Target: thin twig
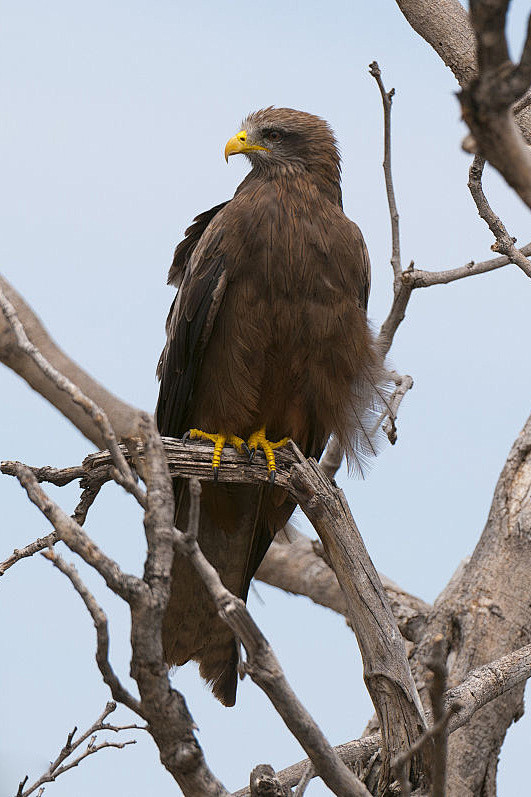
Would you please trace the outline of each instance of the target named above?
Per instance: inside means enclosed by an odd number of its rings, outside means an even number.
[[[515,245],[516,239],[509,234],[504,224],[491,208],[484,193],[482,185],[482,176],[485,163],[485,159],[479,155],[475,155],[469,171],[469,179],[468,186],[481,218],[485,221],[496,239],[495,243],[492,247],[493,251],[499,252],[504,255],[513,263],[519,267],[527,276],[531,278],[531,263]]]
[[[4,575],[7,570],[17,562],[47,548],[53,547],[60,538],[56,530],[49,534],[34,541],[23,548],[14,550],[10,556],[0,564],[0,576]],[[80,500],[71,516],[80,526],[84,524],[88,512],[101,488],[103,481],[92,479],[82,492]],[[2,462],[0,468],[4,474],[17,475],[14,466],[22,463],[10,463]],[[47,477],[39,479],[39,473],[48,470],[52,471],[57,469],[41,468],[43,469],[29,468],[39,481],[50,481],[54,484],[58,483]],[[70,468],[59,472],[63,475],[65,471],[79,470],[75,468]],[[61,475],[57,478],[62,479]]]
[[[389,378],[395,382],[396,388],[392,395],[386,403],[385,409],[374,426],[374,432],[382,423],[382,428],[392,445],[396,444],[397,438],[396,422],[398,415],[398,410],[405,395],[412,388],[414,383],[412,377],[408,375],[401,375],[394,371],[388,374]]]
[[[392,100],[395,93],[394,87],[388,93],[384,86],[378,62],[374,61],[369,66],[370,73],[375,79],[379,88],[382,100],[384,116],[384,156],[383,165],[388,203],[391,222],[392,248],[391,263],[394,275],[394,295],[396,296],[400,289],[402,272],[400,246],[399,216],[394,189],[391,164],[391,116]]]
[[[403,281],[408,283],[414,289],[446,284],[468,277],[486,273],[501,268],[513,262],[508,257],[502,256],[479,262],[471,261],[462,266],[437,272],[417,269],[412,266],[405,270],[402,277]],[[531,256],[531,242],[517,250],[524,256]]]
[[[474,670],[470,672],[461,684],[447,691],[444,697],[445,711],[450,713],[449,720],[444,714],[443,721],[448,721],[448,734],[452,733],[465,725],[478,710],[531,677],[531,643],[522,648]],[[377,733],[339,745],[335,749],[341,759],[351,766],[367,761],[381,746],[381,733]],[[284,785],[296,786],[310,762],[308,758],[277,772],[277,776]],[[249,797],[248,788],[235,792],[234,797]],[[441,728],[440,724],[430,728],[431,733],[437,733]],[[432,722],[431,714],[427,713],[427,721]]]
[[[22,487],[26,490],[31,502],[36,505],[54,527],[61,540],[72,550],[98,571],[112,590],[126,601],[131,601],[137,594],[142,585],[141,581],[134,576],[123,573],[116,562],[106,555],[91,539],[77,523],[49,498],[39,485],[31,470],[19,462],[15,474]]]
[[[47,770],[30,786],[26,790],[24,787],[28,780],[27,775],[19,785],[16,797],[27,797],[40,788],[42,793],[42,784],[53,781],[62,774],[72,768],[79,765],[82,760],[104,748],[111,747],[121,749],[128,745],[135,744],[136,740],[128,740],[122,743],[105,741],[99,744],[94,744],[95,735],[101,731],[112,731],[117,733],[121,731],[130,729],[145,730],[144,726],[133,724],[117,726],[103,722],[116,708],[116,703],[109,702],[100,716],[75,742],[74,737],[77,731],[77,726],[68,734],[66,743],[57,756],[50,764]],[[65,765],[62,764],[88,739],[90,739],[88,746],[82,754]]]
[[[55,567],[68,577],[74,588],[82,599],[93,620],[96,630],[97,641],[96,660],[104,681],[108,685],[115,700],[124,704],[137,714],[145,717],[140,702],[125,689],[114,672],[108,658],[109,650],[109,641],[107,617],[80,577],[75,567],[67,562],[53,550],[49,550],[42,555],[53,563]]]

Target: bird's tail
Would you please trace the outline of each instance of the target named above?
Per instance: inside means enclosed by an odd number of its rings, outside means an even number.
[[[224,585],[235,595],[246,600],[250,582],[280,524],[284,525],[293,510],[293,504],[285,499],[282,491],[276,489],[266,494],[267,488],[241,485],[205,484],[201,498],[201,514],[198,541],[203,553],[217,570]],[[214,694],[224,705],[231,706],[235,704],[239,655],[238,645],[230,629],[218,616],[215,607],[202,582],[186,558],[176,552],[173,565],[171,594],[163,625],[163,642],[166,660],[171,665],[180,665],[191,659],[198,661],[201,676],[210,684]],[[175,486],[176,500],[176,524],[178,528],[186,528],[189,508],[187,483],[178,481]]]

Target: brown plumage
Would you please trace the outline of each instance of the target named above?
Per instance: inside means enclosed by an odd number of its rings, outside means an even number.
[[[266,109],[252,114],[242,123],[243,130],[227,144],[228,153],[245,152],[253,167],[232,198],[197,217],[176,250],[168,281],[179,289],[167,319],[167,342],[159,362],[160,392],[156,417],[161,434],[180,438],[191,426],[211,433],[226,432],[245,438],[265,425],[268,439],[292,438],[307,456],[319,457],[331,433],[336,435],[353,463],[358,463],[372,452],[370,412],[378,393],[380,366],[366,318],[370,278],[369,258],[360,230],[342,211],[339,156],[332,131],[321,118],[291,109]],[[246,600],[250,581],[276,532],[286,523],[295,506],[283,490],[248,486],[226,486],[221,483],[203,485],[199,543],[229,589]],[[213,604],[187,561],[176,553],[173,569],[172,592],[164,623],[165,654],[169,664],[182,664],[192,658],[199,662],[201,675],[211,683],[214,693],[226,706],[235,704],[238,650],[231,632],[217,616]],[[186,484],[176,481],[176,525],[186,527],[188,504]]]

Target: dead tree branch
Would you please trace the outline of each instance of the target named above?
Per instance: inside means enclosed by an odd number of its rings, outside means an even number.
[[[84,524],[88,512],[95,500],[103,483],[97,476],[97,472],[85,478],[85,472],[82,467],[77,468],[59,469],[47,468],[29,468],[38,482],[47,481],[60,486],[69,483],[71,472],[76,471],[78,475],[72,478],[81,478],[81,484],[84,485],[80,500],[71,517],[80,527]],[[54,531],[44,537],[40,538],[20,549],[15,549],[11,555],[0,564],[0,576],[21,559],[33,556],[35,553],[51,547],[59,540],[58,532]],[[0,471],[5,474],[16,476],[16,466],[22,463],[2,462],[0,466]],[[67,477],[65,472],[70,472]],[[66,482],[62,480],[68,478]]]
[[[108,620],[105,614],[83,582],[74,566],[65,562],[63,558],[51,550],[42,553],[50,562],[68,578],[83,601],[93,620],[96,631],[97,643],[96,660],[104,681],[108,685],[112,695],[115,700],[125,705],[140,716],[144,716],[139,701],[135,698],[125,689],[116,675],[108,659],[109,649]]]
[[[397,207],[392,174],[391,159],[392,152],[391,145],[391,116],[392,100],[395,93],[394,88],[387,92],[384,86],[378,62],[374,61],[369,66],[370,74],[375,78],[381,95],[384,114],[384,155],[383,166],[388,203],[391,222],[392,246],[391,263],[394,275],[394,296],[400,291],[402,270],[400,246],[399,214]]]
[[[478,152],[493,165],[527,205],[531,208],[531,153],[516,123],[512,109],[515,102],[527,92],[531,83],[531,23],[519,63],[515,65],[510,61],[505,33],[506,18],[509,4],[508,0],[470,0],[470,21],[475,35],[477,51],[477,73],[461,91],[460,98],[463,115],[475,140]]]
[[[77,731],[77,726],[68,735],[66,743],[58,755],[50,764],[47,770],[28,788],[24,789],[28,776],[20,783],[15,797],[28,797],[45,784],[54,781],[63,773],[77,766],[85,759],[102,749],[109,748],[123,749],[125,746],[135,744],[136,740],[132,739],[122,742],[112,742],[106,741],[96,744],[96,734],[103,731],[111,731],[115,733],[130,729],[145,730],[143,726],[133,724],[118,726],[109,724],[104,721],[116,708],[116,703],[109,702],[100,716],[81,736],[74,741],[74,737]],[[89,738],[87,748],[76,758],[67,761],[78,748]]]
[[[294,536],[290,536],[289,542],[281,542],[278,537],[273,541],[255,576],[258,580],[291,593],[308,597],[315,603],[330,609],[348,618],[349,614],[345,596],[328,561],[321,544],[293,530]],[[417,642],[422,635],[422,631],[431,607],[421,599],[407,593],[379,572],[379,576],[401,633],[406,639]]]
[[[190,482],[190,522],[187,532],[175,531],[175,544],[181,553],[186,555],[200,576],[215,604],[219,615],[224,620],[244,646],[247,654],[244,670],[267,695],[287,726],[307,752],[317,773],[335,794],[347,797],[370,797],[370,794],[360,781],[347,769],[328,742],[310,715],[302,705],[289,685],[275,655],[268,642],[252,619],[243,601],[230,593],[223,585],[217,572],[202,553],[197,542],[199,511],[200,482],[193,478]]]
[[[269,765],[258,765],[251,772],[249,785],[251,797],[287,797],[292,791],[284,789],[276,777],[274,769]]]
[[[471,558],[436,602],[433,613],[428,619],[424,636],[411,661],[424,695],[425,665],[434,636],[441,634],[445,640],[450,683],[468,680],[468,672],[486,664],[486,680],[497,677],[496,664],[490,673],[488,663],[496,660],[516,649],[531,642],[531,608],[529,604],[529,573],[531,569],[531,518],[528,498],[531,493],[531,417],[515,441],[497,484],[485,529]],[[487,777],[491,785],[486,793],[493,794],[498,758],[507,728],[523,712],[523,681],[501,699],[492,701],[448,740],[448,794],[468,797],[477,793]],[[457,716],[462,719],[466,715],[463,709]],[[465,704],[472,705],[469,694]]]
[[[492,210],[484,193],[482,185],[482,176],[485,163],[485,159],[479,155],[475,155],[469,171],[469,179],[468,186],[481,218],[485,221],[496,239],[495,243],[492,247],[493,251],[499,252],[507,257],[513,263],[519,267],[527,276],[531,278],[531,262],[515,246],[515,239],[508,232],[501,220]]]
[[[328,481],[315,462],[301,457],[301,462],[291,469],[292,493],[319,535],[345,595],[349,612],[349,621],[356,634],[364,663],[364,678],[379,719],[385,741],[381,781],[388,784],[390,776],[390,759],[400,751],[409,748],[425,730],[424,714],[409,667],[402,638],[380,582],[360,536],[342,492]],[[412,760],[412,779],[416,784],[422,777],[423,766],[420,757]],[[397,716],[402,716],[402,723],[393,722]]]
[[[486,665],[471,671],[462,683],[446,692],[444,699],[444,711],[447,712],[451,706],[456,706],[448,722],[448,733],[452,734],[468,724],[477,712],[526,682],[531,676],[531,643],[520,649]],[[365,763],[381,746],[381,735],[377,733],[369,736],[339,745],[335,749],[343,761],[351,766],[357,763]],[[277,777],[284,786],[296,787],[311,762],[305,759],[277,773]],[[234,793],[233,797],[249,797],[249,788],[244,788]],[[432,716],[430,711],[427,715],[428,724],[432,722]]]

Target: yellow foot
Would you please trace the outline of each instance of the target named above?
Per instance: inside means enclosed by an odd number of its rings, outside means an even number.
[[[214,472],[214,481],[217,481],[221,459],[222,452],[225,445],[232,445],[240,454],[244,452],[248,454],[250,453],[246,443],[243,439],[234,435],[225,433],[210,434],[198,429],[192,428],[183,437],[183,443],[188,439],[196,439],[209,440],[214,443],[214,448],[212,460],[212,468]]]
[[[266,437],[265,426],[258,431],[252,434],[249,438],[247,444],[250,450],[250,459],[252,460],[257,449],[261,447],[265,454],[268,471],[270,475],[270,483],[273,484],[275,480],[276,466],[274,452],[275,449],[285,446],[289,439],[287,436],[275,443],[269,441]]]

